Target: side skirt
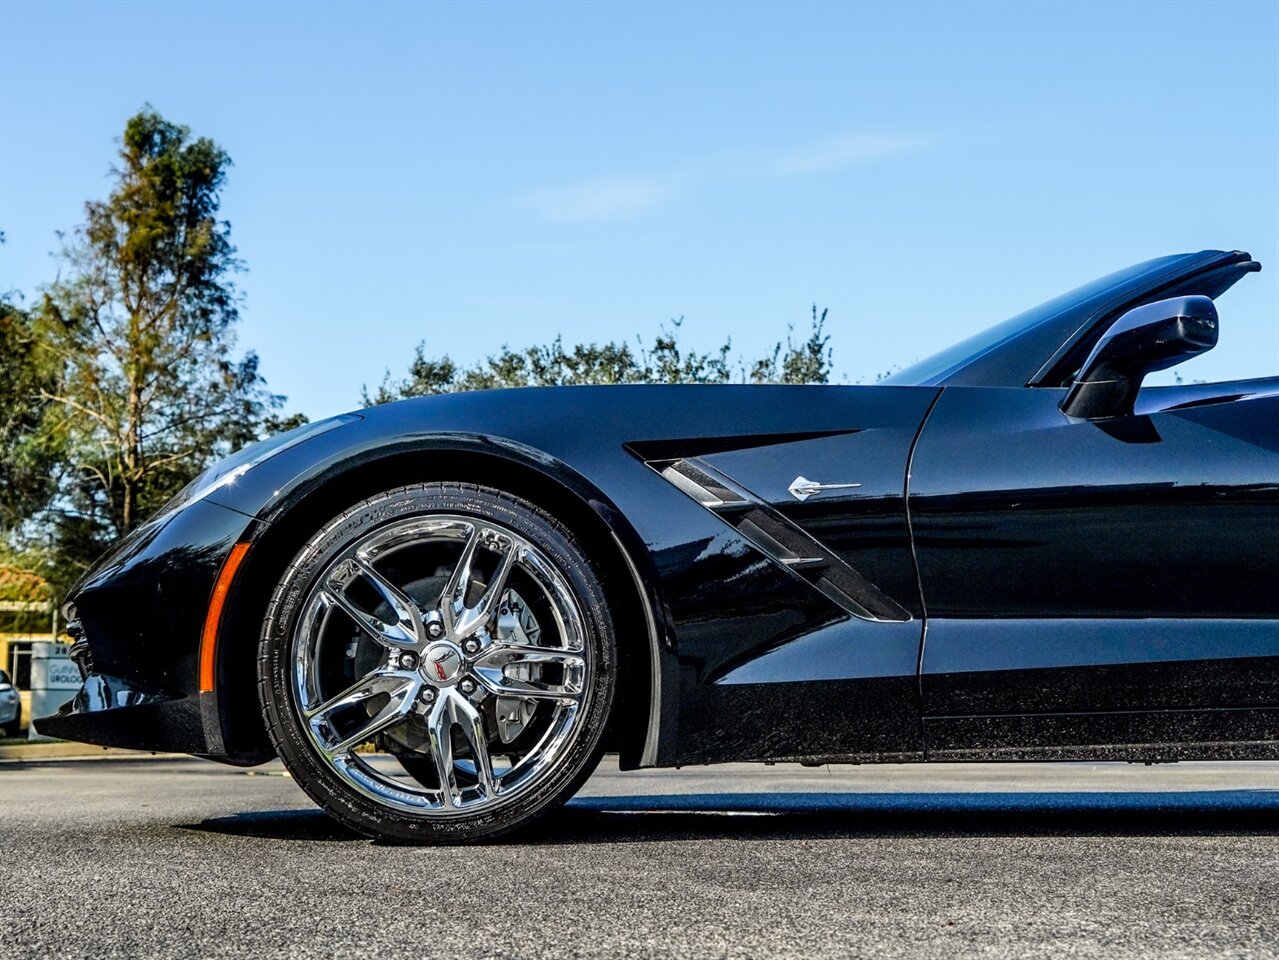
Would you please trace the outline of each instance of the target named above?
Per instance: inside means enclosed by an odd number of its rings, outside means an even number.
[[[1128,760],[1138,762],[1189,760],[1279,759],[1279,708],[1206,709],[1086,713],[945,717],[929,717],[924,720],[927,760]]]

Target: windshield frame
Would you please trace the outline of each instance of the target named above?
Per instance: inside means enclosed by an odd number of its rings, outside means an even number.
[[[1245,252],[1206,251],[1161,257],[1125,268],[1065,293],[896,372],[880,382],[887,385],[944,386],[1062,386],[1063,364],[1077,352],[1077,346],[1120,310],[1156,299],[1155,295],[1176,288],[1210,272],[1235,264],[1238,272],[1206,295],[1216,296],[1246,272],[1260,268]]]

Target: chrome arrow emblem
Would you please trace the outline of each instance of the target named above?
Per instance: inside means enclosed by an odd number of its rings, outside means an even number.
[[[797,476],[787,489],[797,500],[804,501],[813,496],[824,491],[838,489],[848,489],[860,487],[861,483],[841,483],[825,484],[810,480],[802,476]]]

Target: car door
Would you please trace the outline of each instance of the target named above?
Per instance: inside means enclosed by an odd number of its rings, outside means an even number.
[[[1027,748],[1083,747],[1092,744],[1260,740],[1279,736],[1279,383],[1269,380],[1140,389],[1132,415],[1092,421],[1068,417],[1059,410],[1065,389],[948,387],[937,402],[916,445],[911,471],[909,507],[927,620],[921,663],[921,691],[929,750],[999,755]]]

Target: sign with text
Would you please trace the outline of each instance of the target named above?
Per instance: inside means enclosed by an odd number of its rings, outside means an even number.
[[[32,645],[31,658],[30,716],[36,718],[55,713],[61,705],[70,699],[82,684],[79,669],[69,656],[70,645],[54,642],[37,642]],[[28,738],[32,740],[46,739],[38,734],[33,723],[28,729]]]

